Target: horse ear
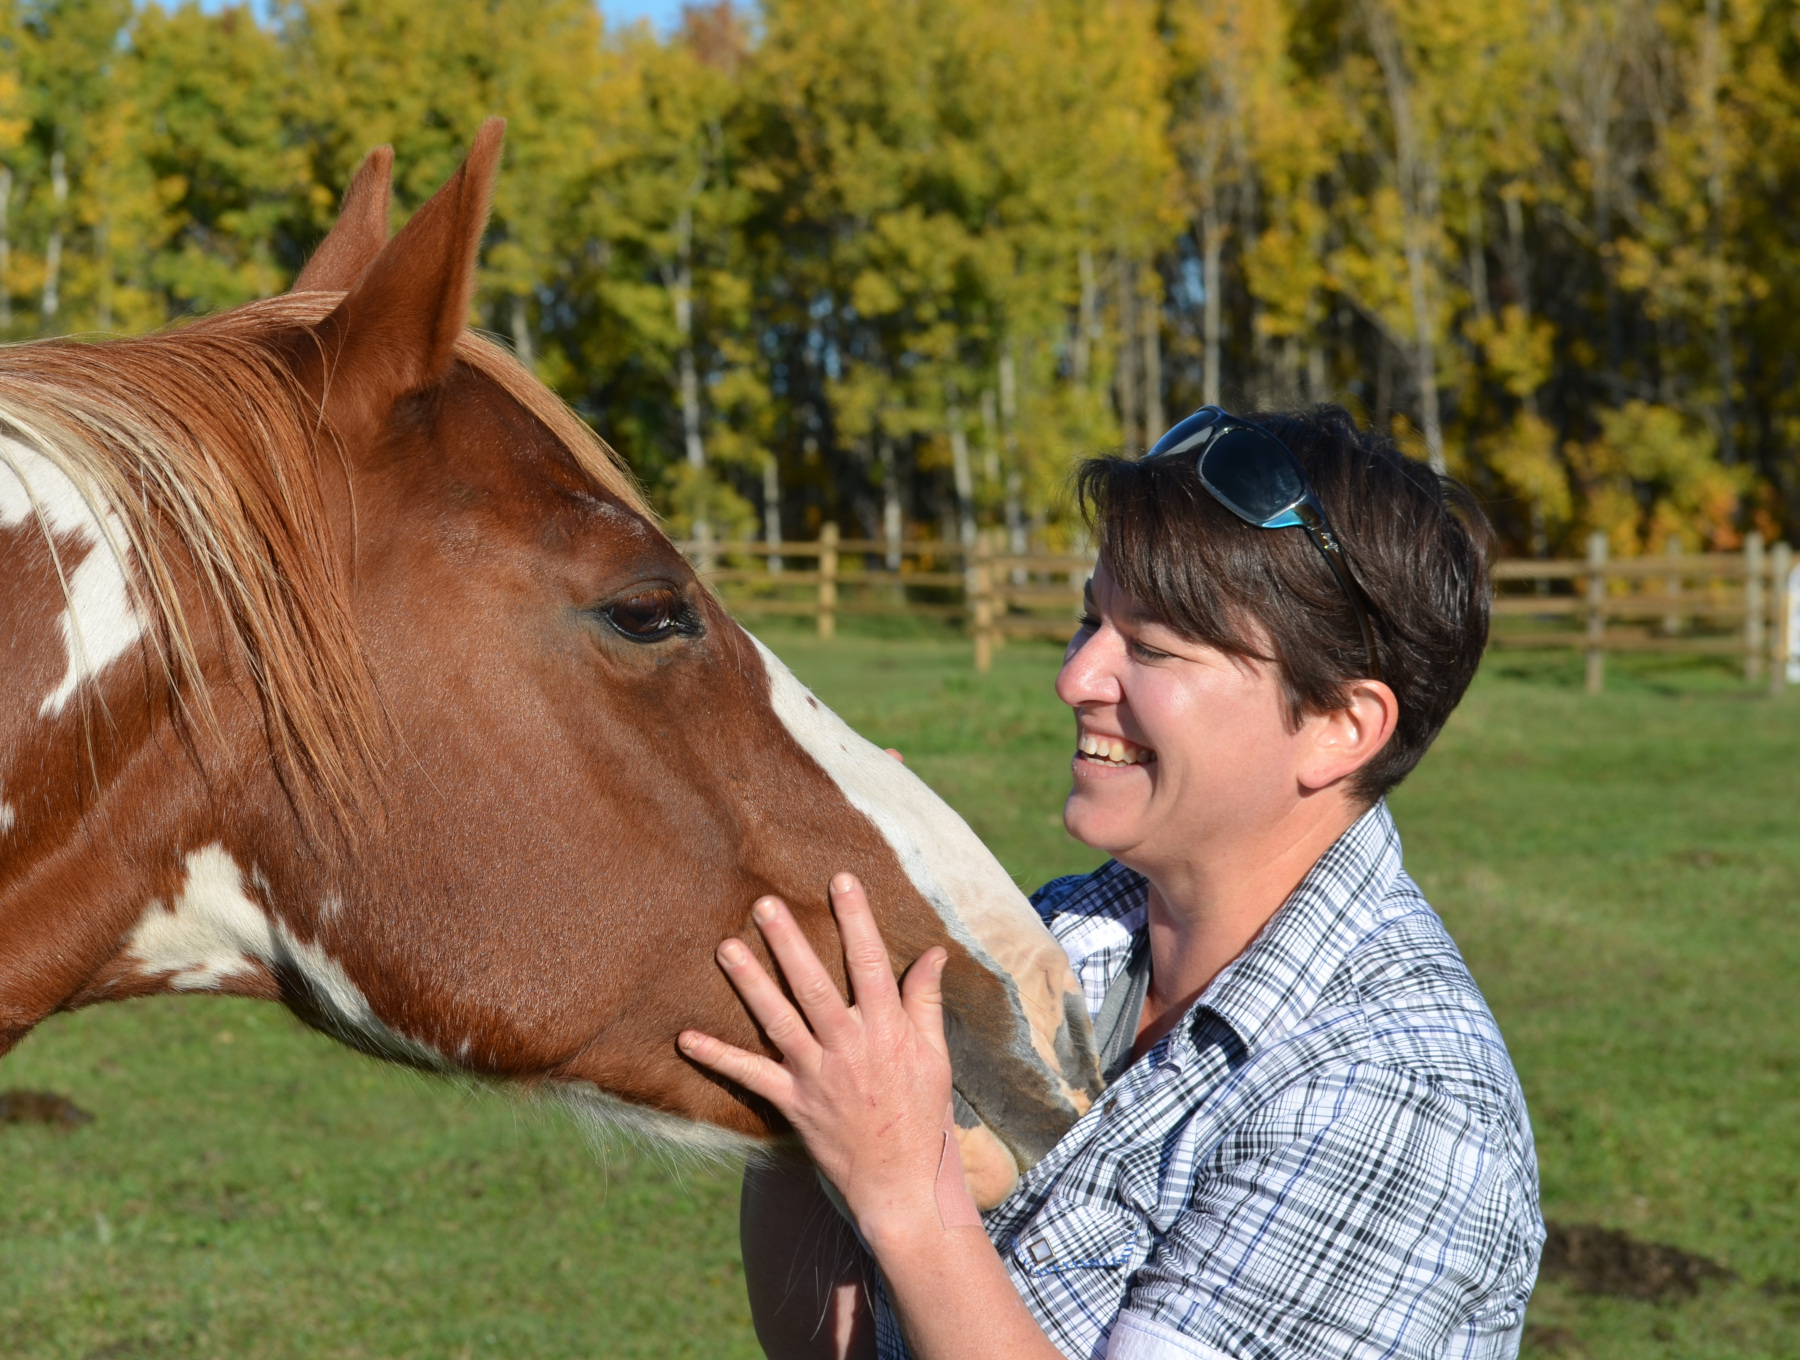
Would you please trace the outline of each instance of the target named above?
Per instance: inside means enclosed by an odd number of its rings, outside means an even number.
[[[318,334],[330,366],[328,405],[338,407],[335,417],[382,416],[400,396],[432,386],[449,371],[457,339],[466,326],[474,288],[477,253],[486,225],[506,121],[496,117],[484,121],[462,166],[385,246],[354,282],[337,308],[320,323]]]
[[[296,278],[291,291],[328,290],[347,291],[387,243],[390,182],[393,153],[392,146],[380,146],[369,153],[357,169],[346,191],[338,220]]]

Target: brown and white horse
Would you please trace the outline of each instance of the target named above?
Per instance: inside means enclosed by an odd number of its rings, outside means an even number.
[[[147,338],[24,344],[0,352],[0,1055],[50,1013],[123,997],[196,990],[275,1000],[349,1045],[392,1060],[550,1088],[599,1117],[703,1146],[780,1138],[773,1114],[683,1059],[673,1040],[690,1026],[754,1048],[762,1043],[713,961],[725,935],[754,939],[747,908],[771,891],[790,901],[824,958],[839,959],[825,888],[836,869],[862,876],[898,965],[942,943],[965,1159],[979,1201],[994,1204],[1084,1110],[1100,1088],[1085,1012],[1065,959],[1009,878],[962,822],[915,777],[848,729],[725,614],[663,534],[611,452],[509,356],[464,328],[502,135],[497,119],[484,127],[457,175],[389,241],[387,150],[370,155],[351,186],[340,221],[289,293]]]

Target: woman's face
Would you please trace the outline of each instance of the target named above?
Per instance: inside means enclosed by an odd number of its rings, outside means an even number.
[[[1295,812],[1302,795],[1297,769],[1307,749],[1301,734],[1289,730],[1285,699],[1274,667],[1237,658],[1184,638],[1154,620],[1115,582],[1103,561],[1092,578],[1083,626],[1070,643],[1057,683],[1057,693],[1076,713],[1077,749],[1072,762],[1073,786],[1065,807],[1064,824],[1072,836],[1151,877],[1267,833]]]

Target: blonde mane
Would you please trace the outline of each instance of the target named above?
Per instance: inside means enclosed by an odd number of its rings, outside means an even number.
[[[315,397],[305,391],[267,340],[274,332],[313,327],[333,310],[343,294],[306,291],[257,302],[156,335],[92,343],[61,339],[0,347],[0,428],[37,451],[73,483],[99,522],[117,525],[124,542],[110,547],[131,559],[127,572],[175,713],[217,731],[217,717],[202,666],[201,629],[209,625],[236,655],[256,691],[277,771],[309,824],[315,794],[341,825],[382,763],[385,723],[351,614],[351,586],[338,538],[351,530],[328,523],[320,478],[322,461],[344,457]],[[507,352],[470,331],[457,340],[456,358],[496,384],[544,424],[599,486],[648,518],[651,513],[619,457]],[[69,580],[48,525],[41,523],[68,603]],[[189,615],[196,598],[204,617]]]

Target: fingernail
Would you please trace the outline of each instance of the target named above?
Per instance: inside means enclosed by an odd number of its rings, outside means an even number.
[[[753,919],[760,925],[765,925],[774,920],[776,913],[774,899],[765,898],[757,901],[753,906],[752,911]]]
[[[699,1042],[699,1036],[689,1032],[683,1032],[678,1037],[678,1046],[684,1050],[691,1051],[697,1047]]]
[[[941,977],[947,966],[948,958],[947,953],[938,955],[933,965],[935,974]]]
[[[734,966],[740,965],[746,962],[749,956],[745,947],[735,939],[730,939],[723,942],[719,947],[719,955],[726,964]]]
[[[831,881],[831,891],[835,894],[844,894],[853,890],[856,885],[856,880],[848,872],[836,874]]]

